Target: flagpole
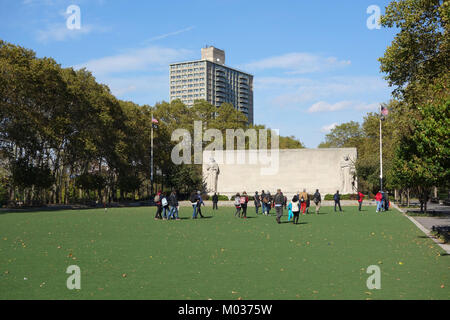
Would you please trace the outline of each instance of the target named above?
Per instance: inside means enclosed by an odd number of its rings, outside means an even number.
[[[381,104],[380,106],[380,113],[379,118],[380,116],[379,122],[380,140],[380,191],[383,191],[383,171],[382,152],[382,115]]]
[[[151,154],[150,171],[150,176],[151,186],[150,191],[151,189],[151,195],[153,195],[153,182],[154,178],[153,169],[153,128],[154,124],[153,123],[153,112],[151,115],[152,122],[151,120]]]

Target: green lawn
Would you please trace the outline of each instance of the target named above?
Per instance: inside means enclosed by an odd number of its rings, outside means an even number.
[[[213,213],[209,207],[203,210],[208,219],[191,220],[191,208],[182,208],[180,221],[157,221],[153,220],[155,208],[131,208],[61,211],[0,213],[0,299],[322,299],[450,299],[450,257],[397,211],[375,215],[375,207],[368,207],[360,214],[355,207],[346,207],[344,213],[335,214],[332,207],[324,207],[320,216],[312,214],[299,218],[302,224],[296,225],[285,223],[277,225],[273,216],[255,216],[254,209],[250,208],[249,220],[234,218],[233,208],[223,208]],[[65,269],[70,265],[78,265],[81,269],[81,290],[67,290]],[[367,275],[366,270],[369,265],[378,265],[381,269],[381,290],[368,290],[366,286]],[[287,221],[287,210],[281,221]]]

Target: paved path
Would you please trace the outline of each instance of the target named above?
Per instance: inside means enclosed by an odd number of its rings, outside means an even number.
[[[431,232],[433,226],[450,226],[450,214],[440,217],[425,217],[409,216],[406,210],[398,207],[397,205],[393,204],[393,207],[397,208],[400,211],[423,232],[443,249],[445,250],[447,254],[450,254],[450,244],[443,244],[432,235]],[[443,213],[447,212],[448,206],[441,206],[446,208],[437,208],[441,205],[437,205],[433,208],[438,210]]]

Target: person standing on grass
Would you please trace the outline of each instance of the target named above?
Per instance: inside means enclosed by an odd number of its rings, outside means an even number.
[[[273,201],[276,212],[276,220],[279,225],[282,222],[280,221],[283,214],[283,208],[284,196],[281,191],[281,189],[278,189]]]
[[[247,219],[247,211],[248,197],[246,192],[245,190],[240,198],[240,202],[242,210],[242,217],[246,219]]]
[[[381,211],[381,207],[382,197],[381,191],[380,191],[376,194],[375,198],[376,202],[376,211],[377,213]]]
[[[260,197],[261,200],[262,214],[265,215],[266,209],[266,205],[265,201],[266,195],[264,190],[262,190]]]
[[[204,218],[203,214],[202,216],[201,208],[202,204],[204,207],[205,205],[203,201],[201,196],[201,192],[199,191],[197,191],[197,196],[199,201],[197,207],[197,211],[201,218]]]
[[[214,193],[213,197],[212,195],[213,210],[218,210],[218,197],[217,193]]]
[[[235,202],[234,200],[235,208],[236,208],[235,217],[238,216],[240,219],[241,205],[241,198],[239,193],[237,193],[235,197]]]
[[[306,213],[309,214],[310,202],[310,197],[308,193],[307,192],[306,207]]]
[[[384,191],[382,191],[381,194],[382,194],[381,207],[381,211],[385,211],[386,195]]]
[[[308,193],[307,195],[306,190],[307,189],[303,189],[303,191],[299,196],[299,200],[300,202],[302,215],[305,215],[307,204]]]
[[[292,200],[291,205],[293,217],[293,224],[298,224],[299,217],[300,211],[300,207],[299,200],[297,195],[295,195]]]
[[[156,214],[154,219],[157,220],[163,219],[162,218],[161,213],[162,213],[161,196],[162,191],[158,191],[158,192],[154,198],[154,201],[157,207],[157,209]]]
[[[287,209],[287,198],[288,197],[284,196],[283,205],[284,209]]]
[[[291,219],[292,217],[293,219],[292,204],[292,200],[287,207],[288,211],[288,223]]]
[[[196,193],[194,192],[192,192],[190,196],[190,201],[193,208],[193,212],[192,219],[197,219],[197,208],[199,200]]]
[[[342,212],[340,201],[340,197],[339,190],[336,190],[338,191],[334,194],[333,198],[335,203],[334,208],[335,213],[336,211],[336,206],[339,206],[339,211]]]
[[[360,190],[358,193],[358,194],[359,211],[361,211],[363,201],[364,195]]]
[[[389,200],[389,196],[387,192],[385,193],[385,197],[384,210],[387,211],[389,210],[390,203]]]
[[[169,197],[168,202],[169,202],[170,212],[169,210],[168,220],[173,219],[179,220],[178,211],[178,207],[179,205],[176,193],[176,192],[174,189]]]
[[[316,206],[315,213],[318,214],[319,214],[320,209],[321,205],[321,195],[318,188],[316,191],[313,197],[313,200]]]
[[[163,210],[163,219],[166,220],[167,220],[167,216],[169,211],[169,207],[168,200],[164,192],[163,194],[162,192],[161,197],[161,203]]]
[[[255,207],[256,215],[258,215],[259,208],[261,205],[261,200],[258,194],[258,191],[256,191],[254,197],[254,203]]]
[[[264,197],[265,211],[265,215],[268,215],[270,212],[270,192],[266,193],[265,193]]]
[[[266,208],[267,210],[267,215],[270,215],[270,211],[272,207],[273,199],[273,198],[270,193],[270,192],[269,190],[266,196],[267,196],[267,202],[268,200]]]

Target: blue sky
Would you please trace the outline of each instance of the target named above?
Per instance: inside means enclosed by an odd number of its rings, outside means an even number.
[[[151,105],[169,98],[168,64],[173,62],[200,58],[200,48],[206,45],[213,45],[226,51],[226,65],[252,73],[254,78],[255,123],[279,129],[281,135],[294,135],[308,147],[313,148],[323,141],[326,133],[334,126],[351,120],[360,121],[367,112],[376,111],[379,103],[389,101],[391,91],[379,70],[379,59],[393,39],[396,30],[369,29],[365,23],[371,15],[366,9],[373,4],[379,6],[382,14],[389,1],[379,0],[305,1],[299,0],[259,1],[247,0],[207,1],[183,0],[149,1],[99,0],[0,0],[0,39],[33,49],[39,57],[52,57],[64,67],[88,67],[100,82],[107,84],[118,98]],[[81,11],[81,30],[69,30],[65,24],[69,16],[65,10],[72,4],[78,5]]]

